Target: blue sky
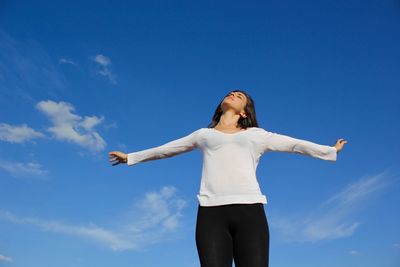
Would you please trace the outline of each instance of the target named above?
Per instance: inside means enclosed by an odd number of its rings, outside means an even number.
[[[396,0],[364,1],[288,1],[105,1],[72,3],[68,1],[1,1],[0,9],[0,266],[20,267],[85,266],[147,266],[195,267],[199,265],[194,236],[201,171],[201,152],[197,150],[161,160],[145,162],[129,167],[125,165],[111,166],[106,153],[114,150],[132,152],[153,147],[184,136],[199,128],[207,126],[217,105],[225,94],[234,89],[246,90],[254,99],[260,128],[326,145],[333,145],[338,138],[345,138],[348,142],[335,163],[291,153],[265,153],[258,166],[257,175],[261,189],[268,199],[265,209],[269,223],[271,236],[270,265],[274,267],[296,266],[395,267],[400,265],[400,217],[397,211],[400,203],[399,152],[400,40],[400,2]]]

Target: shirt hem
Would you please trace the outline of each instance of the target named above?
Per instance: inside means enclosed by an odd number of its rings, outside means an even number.
[[[197,193],[198,204],[201,206],[214,206],[230,204],[247,204],[260,203],[267,204],[267,199],[265,195],[236,195],[214,196],[202,196],[198,194]]]

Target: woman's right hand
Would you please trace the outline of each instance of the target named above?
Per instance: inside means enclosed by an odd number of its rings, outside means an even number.
[[[110,160],[108,161],[114,163],[112,164],[113,166],[117,165],[121,163],[127,163],[127,154],[124,153],[119,151],[113,151],[108,153]]]

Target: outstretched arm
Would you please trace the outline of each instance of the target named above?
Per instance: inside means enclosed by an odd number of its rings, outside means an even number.
[[[171,141],[160,146],[155,147],[135,152],[129,153],[127,155],[127,165],[130,166],[142,162],[170,157],[186,152],[189,152],[197,147],[197,135],[200,130],[199,129],[184,137]]]
[[[267,131],[264,130],[264,152],[269,151],[276,151],[283,152],[296,153],[305,155],[325,160],[333,161],[337,161],[337,155],[338,151],[336,147],[332,146],[322,145],[305,140],[295,138],[285,135]]]

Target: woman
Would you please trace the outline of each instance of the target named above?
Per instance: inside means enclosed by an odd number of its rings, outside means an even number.
[[[170,157],[197,148],[201,149],[203,156],[203,165],[200,189],[198,196],[198,207],[195,238],[200,262],[202,267],[232,267],[233,259],[236,267],[263,267],[268,266],[269,252],[269,229],[264,207],[267,202],[266,197],[262,194],[255,173],[260,158],[266,151],[276,151],[297,153],[325,160],[336,161],[337,153],[341,151],[346,141],[340,138],[334,146],[326,146],[276,133],[270,132],[258,127],[253,98],[242,90],[235,90],[227,94],[217,107],[211,123],[205,128],[201,128],[184,137],[172,141],[160,146],[127,154],[117,151],[110,152],[109,157],[114,166],[121,163],[125,163],[129,166],[142,162]]]

